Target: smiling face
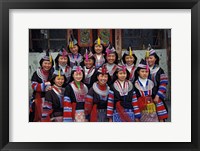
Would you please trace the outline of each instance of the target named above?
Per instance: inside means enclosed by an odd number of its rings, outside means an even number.
[[[76,70],[73,75],[74,81],[77,82],[81,82],[81,81],[83,78],[83,72],[81,71],[77,72]]]
[[[42,67],[45,71],[49,71],[51,69],[52,65],[53,64],[49,61],[43,61],[42,63]]]
[[[147,58],[148,64],[150,67],[154,66],[156,61],[156,60],[155,56],[151,55],[153,56],[150,56]]]
[[[131,65],[133,64],[135,59],[134,58],[133,56],[126,56],[125,58],[126,64],[130,66]]]
[[[105,85],[107,83],[108,79],[108,74],[100,74],[97,76],[98,82],[100,85]]]
[[[148,77],[149,73],[150,72],[145,69],[140,69],[138,72],[139,77],[143,79],[149,78]]]
[[[94,63],[94,60],[92,59],[88,59],[88,60],[87,62],[85,58],[84,62],[84,66],[85,64],[86,68],[91,69],[89,68],[93,67]]]
[[[54,80],[55,85],[59,87],[60,87],[64,84],[64,80],[65,82],[64,76],[59,76],[61,77],[57,76],[56,76]]]
[[[58,63],[59,65],[64,66],[68,63],[68,58],[66,56],[62,57],[64,56],[59,56]]]
[[[94,49],[97,54],[101,54],[103,50],[103,46],[101,45],[95,44],[94,47]]]
[[[125,81],[127,76],[127,75],[126,71],[119,71],[117,74],[118,80],[123,81]]]
[[[115,53],[111,53],[106,56],[107,61],[109,64],[113,64],[115,62],[116,58],[116,57]]]
[[[71,48],[70,49],[71,53],[76,54],[74,55],[78,54],[78,49],[79,49],[77,45],[75,45]]]

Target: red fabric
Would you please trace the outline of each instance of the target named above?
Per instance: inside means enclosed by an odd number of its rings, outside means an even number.
[[[120,117],[123,122],[132,122],[132,120],[129,116],[124,110],[124,108],[120,105],[120,101],[119,100],[116,104],[116,109]]]
[[[75,117],[76,106],[76,102],[73,102],[72,105],[72,118],[74,121]]]
[[[146,97],[142,96],[138,99],[138,104],[139,108],[141,111],[145,110],[146,106],[147,105],[145,99],[146,101]]]
[[[91,112],[90,119],[91,122],[97,122],[97,104],[94,104]]]
[[[84,103],[85,113],[86,115],[90,114],[92,109],[92,106],[93,102],[92,104],[93,100],[91,98],[87,97],[86,96],[85,105]]]
[[[34,121],[36,122],[41,121],[42,113],[42,100],[40,96],[40,94],[36,93],[35,106],[35,112]]]
[[[103,86],[99,84],[100,85],[98,85],[100,90],[106,90],[106,85],[103,85]]]
[[[47,71],[43,69],[41,70],[44,75],[47,76],[49,75],[49,71]]]

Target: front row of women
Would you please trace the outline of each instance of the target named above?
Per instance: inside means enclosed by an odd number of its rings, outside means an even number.
[[[168,82],[167,77],[162,69],[157,65],[155,63],[158,59],[154,49],[150,50],[150,56],[145,60],[142,59],[134,71],[134,80],[129,80],[133,78],[133,73],[129,71],[128,67],[125,65],[118,65],[109,69],[109,64],[104,64],[98,69],[94,70],[88,61],[88,56],[84,56],[88,62],[84,62],[85,66],[75,65],[72,68],[64,66],[62,70],[62,63],[53,70],[52,66],[52,58],[47,55],[41,59],[40,63],[41,67],[32,75],[32,87],[34,91],[30,111],[30,121],[41,122],[117,122],[152,122],[165,121],[168,117],[168,112],[164,100],[165,99],[166,87]],[[91,82],[91,75],[88,80],[87,77],[93,71],[93,79]],[[63,71],[70,70],[71,74]],[[132,56],[132,54],[126,56]],[[114,72],[111,75],[110,72]]]

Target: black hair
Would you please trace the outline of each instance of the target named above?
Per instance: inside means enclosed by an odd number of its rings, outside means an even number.
[[[97,77],[101,74],[103,74],[97,71],[97,73],[95,75],[95,81],[98,81],[98,78]],[[108,79],[107,83],[109,86],[109,82],[111,81],[111,75],[110,77],[109,73],[105,73],[108,75]]]
[[[63,56],[60,54],[58,54],[55,59],[55,65],[58,66],[59,66],[58,60],[60,56]],[[69,67],[70,65],[70,60],[68,55],[66,55],[67,59],[68,59],[67,64]]]
[[[92,64],[95,66],[96,61],[94,57],[95,56],[92,56],[87,59],[92,59],[94,63]],[[82,62],[80,64],[82,67],[86,65],[84,63],[85,57]]]
[[[145,69],[145,68],[137,67],[137,69],[135,71],[135,78],[133,83],[136,83],[134,82],[138,79],[139,75],[138,73],[141,69]],[[150,71],[149,70],[149,72],[150,72]]]
[[[155,64],[159,65],[159,61],[160,59],[156,53],[154,53],[151,55],[149,56],[154,56],[156,59]]]
[[[92,53],[95,54],[96,53],[95,50],[95,46],[96,44],[97,43],[93,44],[92,49]],[[101,44],[103,49],[102,52],[104,55],[105,53],[105,46],[102,44]]]
[[[113,75],[113,81],[116,81],[118,79],[117,74],[119,71],[122,71],[120,70],[116,70]],[[130,74],[126,68],[126,70],[127,75],[126,79],[129,80]]]
[[[130,55],[127,55],[129,54],[124,53],[122,59],[123,63],[126,64],[125,57]],[[137,58],[135,54],[133,54],[134,60],[133,64],[136,65],[137,59]]]
[[[118,64],[118,55],[116,51],[115,52],[111,52],[114,54],[115,54],[116,58],[114,62],[114,64]],[[108,62],[105,56],[105,63],[107,63]],[[107,54],[106,55],[107,57]],[[111,53],[110,53],[110,54],[111,54]]]
[[[42,64],[44,61],[48,61],[50,60],[46,60],[42,58],[39,62],[39,63],[42,68]],[[54,65],[54,61],[52,57],[52,67],[51,67],[52,69]]]
[[[76,70],[73,70],[71,73],[71,78],[69,82],[69,83],[73,81],[74,80],[73,75]],[[83,77],[81,81],[83,83],[84,83],[85,75],[83,70],[80,71],[83,73]]]
[[[51,80],[50,81],[51,85],[54,85],[56,83],[54,81],[55,79],[58,75],[53,74]],[[62,86],[63,87],[65,87],[65,84],[67,80],[65,76],[66,75],[62,75],[60,76],[64,76],[64,82]]]
[[[78,52],[79,54],[81,50],[80,49],[81,47],[77,44],[79,43],[73,45],[79,46],[78,47]],[[69,44],[67,48],[68,50],[68,51],[72,53],[69,47]]]

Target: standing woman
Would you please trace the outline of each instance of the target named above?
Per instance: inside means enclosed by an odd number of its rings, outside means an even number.
[[[93,54],[94,52],[94,57],[96,61],[95,62],[95,68],[97,68],[97,69],[102,66],[105,62],[104,53],[105,50],[103,49],[105,49],[103,45],[103,41],[98,37],[98,38],[94,43],[93,50],[94,50]]]
[[[155,90],[155,95],[154,102],[159,104],[158,110],[161,111],[158,114],[159,120],[162,121],[163,121],[168,118],[167,106],[165,105],[166,93],[167,87],[166,89],[168,82],[168,78],[164,71],[160,66],[159,68],[159,58],[154,49],[150,49],[147,53],[146,59],[148,63],[150,70],[149,79],[151,79],[152,80],[154,84],[156,89]]]
[[[68,54],[70,61],[70,66],[72,69],[74,65],[76,65],[75,63],[77,62],[79,65],[82,61],[82,55],[80,53],[80,45],[79,47],[77,40],[73,37],[75,36],[71,35],[68,48],[69,48],[69,49],[71,53]]]
[[[66,80],[64,86],[65,86],[69,83],[71,76],[71,72],[70,61],[68,55],[68,54],[65,48],[63,47],[60,51],[55,59],[55,64],[57,69],[57,67],[61,68],[62,72],[65,74]]]
[[[70,84],[66,87],[64,95],[64,103],[71,103],[72,105],[72,121],[77,122],[84,122],[86,121],[85,117],[84,108],[85,99],[88,92],[88,90],[87,86],[83,83],[84,77],[84,73],[82,68],[80,67],[82,66],[74,66],[72,70],[72,74],[71,76],[73,80],[73,81],[69,83]]]
[[[137,68],[135,76],[136,80],[134,84],[137,97],[140,110],[142,115],[140,119],[141,122],[158,122],[158,118],[157,113],[159,113],[160,112],[156,112],[156,106],[154,105],[159,105],[152,101],[153,100],[155,96],[153,92],[154,92],[155,86],[154,88],[154,84],[149,78],[148,80],[149,70],[147,63],[142,59]]]
[[[57,67],[53,74],[51,81],[52,89],[46,92],[45,96],[45,100],[43,108],[42,121],[45,122],[59,122],[68,121],[68,122],[72,121],[71,110],[72,107],[70,103],[64,103],[64,92],[65,90],[64,85],[66,80],[65,73],[58,67]]]
[[[130,46],[124,53],[122,57],[123,65],[124,63],[130,75],[129,78],[130,81],[133,82],[135,77],[135,75],[134,77],[136,68],[135,66],[137,61],[137,57],[136,56],[131,48]]]
[[[83,65],[84,77],[85,77],[83,82],[85,83],[89,90],[91,88],[96,79],[96,74],[95,63],[95,59],[91,51],[88,52],[87,48],[86,51],[83,58],[84,58],[83,60],[85,61],[81,62],[85,65]]]
[[[115,49],[110,43],[109,45],[106,49],[106,62],[105,64],[110,76],[111,76],[111,81],[109,81],[109,85],[114,82],[113,75],[117,69],[118,65],[117,67],[118,61],[118,54],[117,54]]]
[[[91,122],[108,122],[107,113],[107,102],[109,90],[110,89],[108,85],[107,86],[107,81],[110,79],[109,76],[108,72],[105,66],[101,67],[100,67],[97,73],[97,82],[93,83],[93,85],[90,89],[87,96],[85,104],[85,110],[86,118]]]
[[[107,109],[107,116],[109,117],[109,121],[118,122],[130,122],[139,121],[141,115],[140,112],[138,105],[136,94],[133,88],[133,84],[128,80],[128,72],[125,66],[119,66],[115,73],[115,76],[117,76],[117,80],[111,86],[111,90],[110,88],[109,95]]]
[[[46,55],[43,56],[39,62],[40,66],[33,74],[31,80],[31,84],[33,91],[32,100],[31,98],[29,121],[32,122],[40,122],[42,117],[42,110],[44,103],[45,92],[51,89],[51,85],[50,81],[53,71],[54,71],[53,66],[53,61],[52,57],[49,53],[49,49],[47,52],[46,50]]]

